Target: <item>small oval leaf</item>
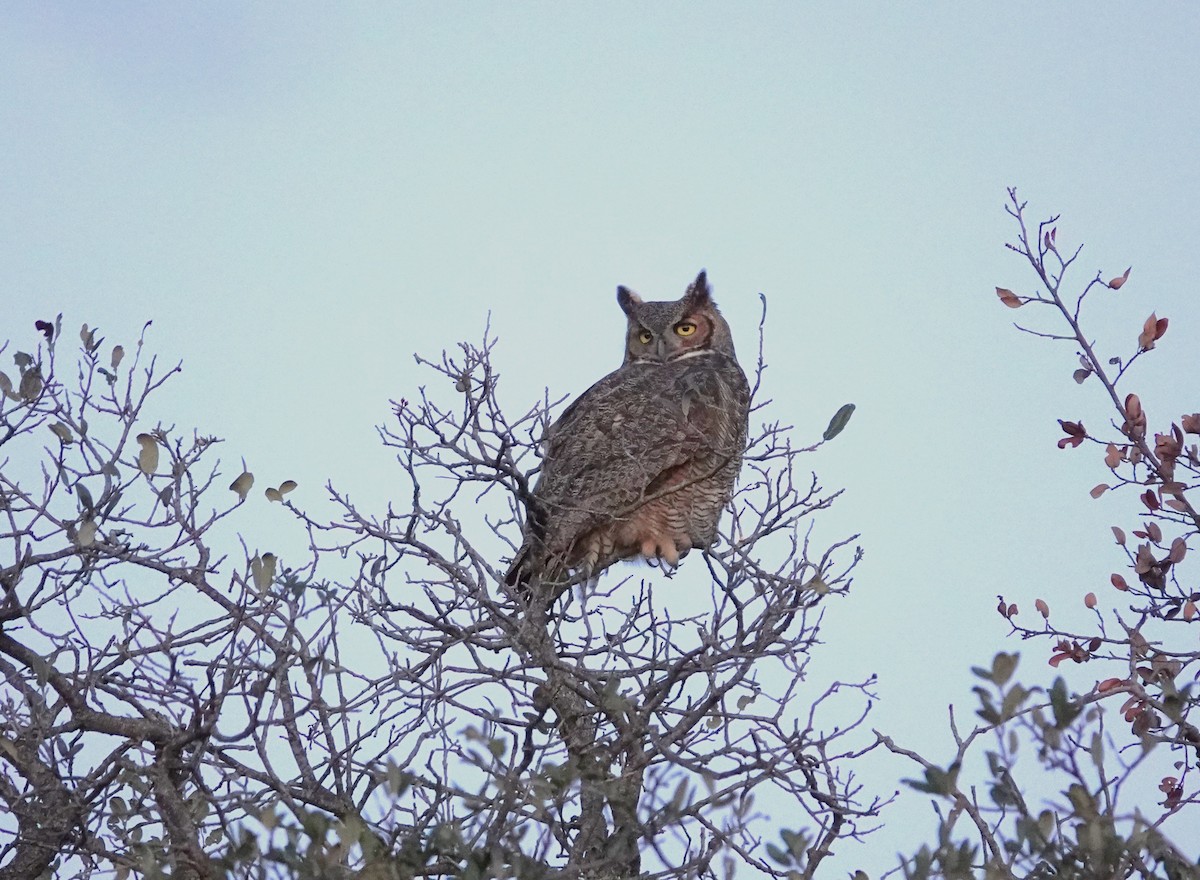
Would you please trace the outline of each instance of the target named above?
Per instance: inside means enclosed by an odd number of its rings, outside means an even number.
[[[274,579],[277,559],[273,553],[264,553],[261,557],[256,555],[251,561],[250,566],[254,584],[260,591],[264,591],[270,586]]]
[[[832,439],[842,432],[848,423],[856,408],[853,403],[848,403],[841,406],[831,419],[823,435],[823,440],[828,441]]]
[[[272,502],[282,502],[282,496],[277,488],[267,488],[264,492],[267,499]]]
[[[155,439],[150,434],[142,433],[137,435],[136,439],[141,448],[138,458],[138,466],[142,473],[149,475],[156,472],[159,461],[159,448]]]
[[[39,369],[35,367],[26,371],[22,376],[19,388],[19,397],[26,402],[32,402],[38,398],[43,390],[44,384]]]
[[[253,485],[254,481],[254,477],[251,472],[245,471],[230,484],[229,489],[239,495],[239,500],[244,501]]]
[[[97,531],[97,525],[92,519],[86,519],[80,526],[76,535],[76,542],[79,547],[84,548],[94,545]]]
[[[1006,306],[1014,309],[1019,308],[1025,303],[1014,292],[1006,288],[996,287],[996,293],[1001,302]]]
[[[292,480],[286,480],[278,486],[278,491],[281,496],[287,494],[296,489],[298,485],[296,481]]]

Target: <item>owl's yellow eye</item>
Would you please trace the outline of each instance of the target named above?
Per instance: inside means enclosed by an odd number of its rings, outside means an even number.
[[[686,321],[678,323],[674,328],[677,335],[684,337],[692,336],[697,330],[697,325],[692,322]]]
[[[653,340],[653,335],[650,331],[646,330],[642,330],[638,336],[639,341],[643,344],[648,344]]]

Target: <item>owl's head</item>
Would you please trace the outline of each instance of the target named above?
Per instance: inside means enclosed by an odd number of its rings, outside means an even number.
[[[707,351],[715,351],[736,359],[730,328],[712,299],[705,271],[702,270],[681,299],[664,302],[645,302],[634,292],[623,286],[618,287],[618,301],[628,320],[625,364],[640,362],[665,362]]]

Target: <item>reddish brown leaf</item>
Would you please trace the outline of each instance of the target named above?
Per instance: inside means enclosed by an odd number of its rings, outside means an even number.
[[[1118,678],[1110,678],[1102,681],[1097,684],[1096,689],[1099,693],[1106,693],[1121,687],[1127,683],[1126,680]]]
[[[1142,331],[1138,337],[1139,348],[1143,350],[1149,350],[1155,347],[1158,318],[1153,311],[1144,323]]]
[[[1084,598],[1085,607],[1089,609],[1094,609],[1097,604],[1097,598],[1094,592],[1088,592]]]
[[[1147,537],[1156,544],[1161,542],[1162,538],[1162,531],[1158,523],[1151,521],[1146,526]]]
[[[1111,289],[1116,290],[1120,289],[1126,282],[1130,276],[1131,268],[1129,266],[1122,275],[1109,280],[1108,285]]]
[[[1128,591],[1128,584],[1122,575],[1115,573],[1111,575],[1110,580],[1113,586],[1120,591]]]
[[[1111,487],[1106,484],[1099,484],[1093,488],[1089,494],[1093,499],[1097,499],[1106,491]]]
[[[1146,436],[1146,414],[1141,407],[1141,399],[1135,394],[1126,395],[1126,420],[1121,427],[1124,436],[1134,439],[1138,439]],[[1138,448],[1134,447],[1130,452],[1129,460],[1137,463],[1140,456]]]
[[[1158,510],[1160,506],[1160,504],[1156,494],[1152,489],[1148,489],[1141,497],[1143,504],[1152,512]]]
[[[1116,444],[1109,443],[1106,449],[1105,462],[1106,466],[1113,470],[1124,460],[1124,449],[1115,445]]]
[[[1156,562],[1149,544],[1142,544],[1138,546],[1134,563],[1134,569],[1140,575],[1150,572],[1156,567]]]
[[[1171,563],[1176,564],[1182,562],[1186,555],[1187,551],[1187,547],[1184,538],[1180,537],[1176,537],[1172,542],[1167,558]]]
[[[1126,536],[1123,530],[1115,525],[1111,527],[1117,544],[1124,546],[1126,542]]]
[[[995,287],[996,293],[1001,302],[1006,306],[1014,309],[1019,308],[1024,304],[1023,300],[1010,290],[999,287]]]
[[[1039,598],[1035,603],[1035,607],[1040,614],[1042,615],[1044,619],[1048,619],[1049,615],[1049,606],[1044,600]]]
[[[1200,434],[1200,413],[1194,413],[1182,416],[1182,430],[1187,433]]]
[[[1193,600],[1189,599],[1183,605],[1182,615],[1185,621],[1190,622],[1196,617],[1197,611],[1196,603]]]
[[[1087,435],[1085,427],[1080,423],[1066,421],[1062,419],[1058,420],[1060,425],[1067,436],[1059,440],[1057,444],[1058,448],[1063,449],[1069,446],[1076,448],[1086,439]]]

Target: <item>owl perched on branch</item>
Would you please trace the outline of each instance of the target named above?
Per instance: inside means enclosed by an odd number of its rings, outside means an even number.
[[[527,515],[522,544],[506,576],[506,584],[525,589],[532,583],[564,585],[573,571],[592,578],[616,561],[640,556],[672,568],[692,548],[706,548],[715,541],[720,513],[730,498],[747,440],[750,394],[747,380],[737,361],[730,329],[714,302],[703,270],[679,301],[646,302],[628,288],[618,287],[618,302],[628,318],[624,363],[575,399],[548,431],[542,468]]]

